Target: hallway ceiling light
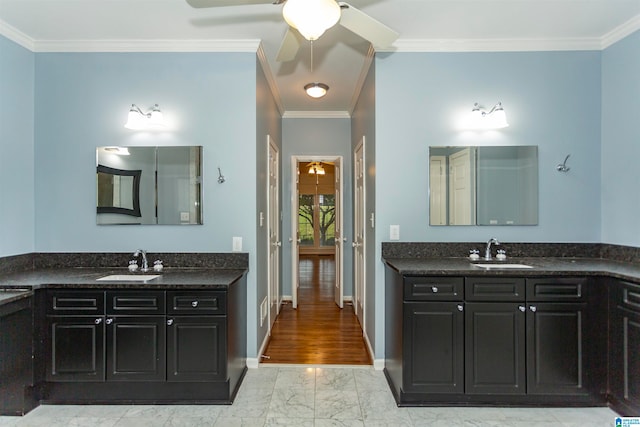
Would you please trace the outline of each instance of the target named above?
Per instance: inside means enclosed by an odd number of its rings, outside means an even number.
[[[341,14],[341,8],[335,0],[288,0],[285,4],[282,11],[285,21],[292,27],[298,30],[304,38],[311,41],[316,40],[328,29],[332,27],[339,21]]]
[[[313,82],[315,83],[310,83],[304,86],[305,90],[309,97],[316,98],[320,98],[326,95],[329,88],[329,86],[323,83],[319,83]]]
[[[323,167],[320,162],[313,162],[310,166],[308,172],[309,174],[324,175],[325,175],[325,171]]]
[[[128,129],[137,130],[160,129],[165,128],[164,118],[158,104],[154,105],[151,110],[145,113],[136,105],[132,104],[128,115],[128,119],[124,127]]]
[[[506,115],[501,103],[502,102],[497,102],[490,111],[486,112],[480,107],[478,103],[475,103],[471,113],[470,127],[474,129],[498,129],[508,127],[509,125],[506,119]]]

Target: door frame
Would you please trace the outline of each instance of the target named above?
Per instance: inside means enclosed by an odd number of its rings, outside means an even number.
[[[339,155],[291,155],[291,227],[291,237],[289,240],[291,243],[291,281],[292,287],[291,291],[293,308],[296,309],[298,304],[298,290],[299,284],[298,269],[299,255],[298,220],[298,172],[299,174],[298,164],[304,162],[339,162],[341,166],[339,174],[340,182],[340,206],[344,206],[343,202],[344,194],[344,163],[343,156]],[[340,250],[335,256],[340,256],[339,268],[336,275],[340,282],[339,291],[339,298],[340,302],[344,303],[344,250]],[[341,209],[335,220],[339,222],[340,230],[344,230],[344,218],[343,209]],[[341,244],[345,241],[343,235]]]
[[[270,336],[273,325],[280,311],[281,300],[280,289],[280,276],[281,237],[280,222],[281,213],[280,194],[280,152],[278,146],[271,136],[267,134],[267,176],[266,185],[267,203],[266,216],[267,250],[268,257],[267,266],[267,309],[268,335]],[[275,178],[276,182],[274,200],[272,200],[271,185],[271,154],[272,148],[276,155],[275,168]],[[275,204],[277,214],[274,220],[271,215],[272,205]],[[272,266],[272,250],[275,250],[275,261]],[[275,226],[275,236],[272,236],[272,221]]]
[[[353,293],[353,305],[354,311],[361,324],[361,328],[364,336],[366,336],[366,296],[367,292],[366,285],[367,256],[366,243],[367,222],[366,195],[366,137],[363,135],[360,141],[353,150],[353,195],[355,203],[353,209],[354,218],[353,227],[353,238],[352,242],[353,254],[353,270],[354,274]],[[356,217],[358,214],[357,206],[358,202],[361,204],[361,210],[362,242],[358,242],[358,231],[356,228],[358,224]],[[362,184],[361,199],[357,201],[358,193],[356,190],[359,173],[362,173]],[[362,271],[358,271],[358,250],[360,250],[362,257]],[[361,150],[362,152],[362,158],[361,171],[358,166],[358,159],[356,153]],[[358,308],[358,301],[362,300],[362,307],[360,311]],[[359,288],[359,280],[363,282],[360,290]],[[361,290],[362,295],[358,294]]]

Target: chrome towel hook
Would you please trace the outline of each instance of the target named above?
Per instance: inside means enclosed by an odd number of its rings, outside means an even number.
[[[557,165],[556,169],[560,172],[568,172],[570,169],[571,168],[566,165],[568,159],[570,156],[570,154],[568,154],[565,158],[563,163]]]
[[[221,184],[225,182],[225,178],[222,174],[221,169],[219,166],[218,168],[219,175],[218,179],[218,183]]]

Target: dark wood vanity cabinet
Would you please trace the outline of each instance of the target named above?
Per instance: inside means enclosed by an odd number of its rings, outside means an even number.
[[[600,289],[585,278],[572,277],[556,278],[480,277],[435,277],[403,276],[390,268],[386,268],[386,351],[385,372],[398,404],[451,403],[506,403],[510,404],[561,403],[586,404],[603,402],[606,379],[599,367],[606,358],[606,330],[604,347],[602,329],[606,323],[606,309],[604,320],[588,315],[589,307],[601,300],[606,301],[606,293],[596,292],[592,297],[590,289]],[[395,322],[402,322],[400,330]]]
[[[32,395],[32,387],[34,383],[33,362],[33,330],[32,297],[26,297],[0,306],[0,415],[23,415],[37,405]]]
[[[51,289],[44,291],[40,299],[45,308],[46,318],[41,334],[44,380],[40,387],[43,400],[53,402],[173,402],[197,400],[228,402],[232,401],[246,369],[246,325],[243,276],[239,284],[235,283],[226,290],[148,290],[110,289],[97,291],[84,289],[68,290]]]
[[[614,408],[623,415],[636,416],[640,415],[640,284],[611,279],[610,284],[610,312],[609,335],[610,339],[609,356],[609,372],[611,400]]]

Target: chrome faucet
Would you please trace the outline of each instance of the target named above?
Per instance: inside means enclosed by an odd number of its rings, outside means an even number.
[[[491,248],[491,244],[500,245],[500,243],[496,238],[492,238],[488,240],[486,247],[485,255],[484,259],[486,260],[490,260],[492,259]]]
[[[133,257],[136,258],[140,255],[142,255],[142,259],[141,272],[146,272],[149,270],[148,265],[147,257],[146,255],[146,251],[141,249],[139,249],[134,252]]]

